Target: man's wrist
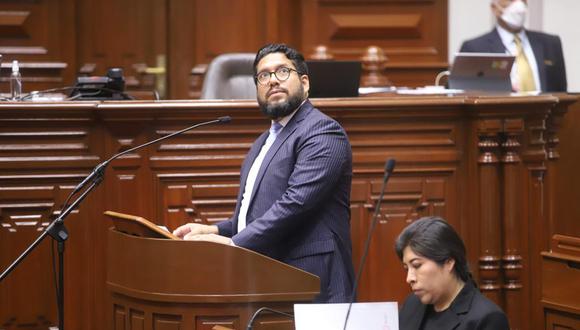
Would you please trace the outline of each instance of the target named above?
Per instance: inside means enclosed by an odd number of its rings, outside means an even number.
[[[219,227],[218,229],[217,225],[207,225],[205,234],[214,234],[219,235]]]

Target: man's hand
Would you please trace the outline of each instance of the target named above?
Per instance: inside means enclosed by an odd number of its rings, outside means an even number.
[[[219,232],[218,227],[214,225],[206,225],[194,223],[188,223],[179,227],[173,231],[173,235],[174,235],[182,239],[186,239],[185,237],[189,235],[190,236],[208,234],[218,234]]]
[[[232,245],[232,241],[229,237],[222,236],[215,234],[200,234],[196,235],[190,234],[186,234],[183,239],[185,240],[198,241],[206,241],[218,243],[228,245]]]

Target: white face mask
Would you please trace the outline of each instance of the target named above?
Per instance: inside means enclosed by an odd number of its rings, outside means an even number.
[[[509,3],[511,4],[504,9],[501,18],[509,27],[515,30],[519,30],[523,28],[526,18],[528,10],[526,3],[520,0],[516,0]]]

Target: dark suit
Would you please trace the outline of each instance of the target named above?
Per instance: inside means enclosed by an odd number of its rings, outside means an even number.
[[[343,128],[335,121],[314,108],[307,100],[295,114],[280,133],[264,158],[256,179],[246,218],[247,227],[238,234],[237,225],[242,196],[249,171],[269,133],[263,133],[252,146],[242,166],[240,185],[234,216],[229,220],[218,224],[220,235],[231,237],[235,245],[256,251],[319,276],[321,281],[321,292],[315,302],[347,302],[352,292],[353,273],[350,230],[350,193],[352,174],[352,154],[350,144]]]
[[[544,33],[526,30],[526,34],[528,38],[536,60],[542,92],[566,92],[567,88],[566,71],[560,37]],[[492,31],[479,37],[464,42],[461,47],[460,52],[506,53],[506,49],[497,30],[495,27]]]
[[[481,294],[478,289],[474,287],[472,283],[466,283],[464,287],[449,307],[440,322],[438,328],[443,329],[466,330],[510,330],[506,316],[500,308]],[[407,298],[399,312],[399,330],[419,330],[426,316],[430,314],[427,313],[428,306],[421,303],[417,296],[411,294]]]

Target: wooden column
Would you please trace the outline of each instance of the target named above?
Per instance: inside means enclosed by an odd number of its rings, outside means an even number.
[[[502,209],[503,221],[503,245],[502,266],[504,278],[503,287],[504,301],[504,310],[510,317],[510,328],[515,329],[521,329],[523,320],[520,311],[527,310],[527,302],[522,291],[522,247],[520,235],[524,221],[522,211],[522,196],[521,181],[522,165],[519,153],[521,145],[519,141],[522,133],[524,124],[522,119],[513,119],[504,121],[504,138],[502,142],[503,154],[501,159],[503,174],[502,186],[503,193],[502,197],[503,201]]]
[[[500,265],[501,245],[500,199],[499,172],[499,160],[497,156],[499,149],[499,134],[502,123],[498,120],[481,120],[478,124],[478,134],[479,138],[478,145],[480,152],[478,160],[479,182],[480,236],[480,253],[479,260],[480,290],[488,297],[499,305],[503,307],[501,291]]]

